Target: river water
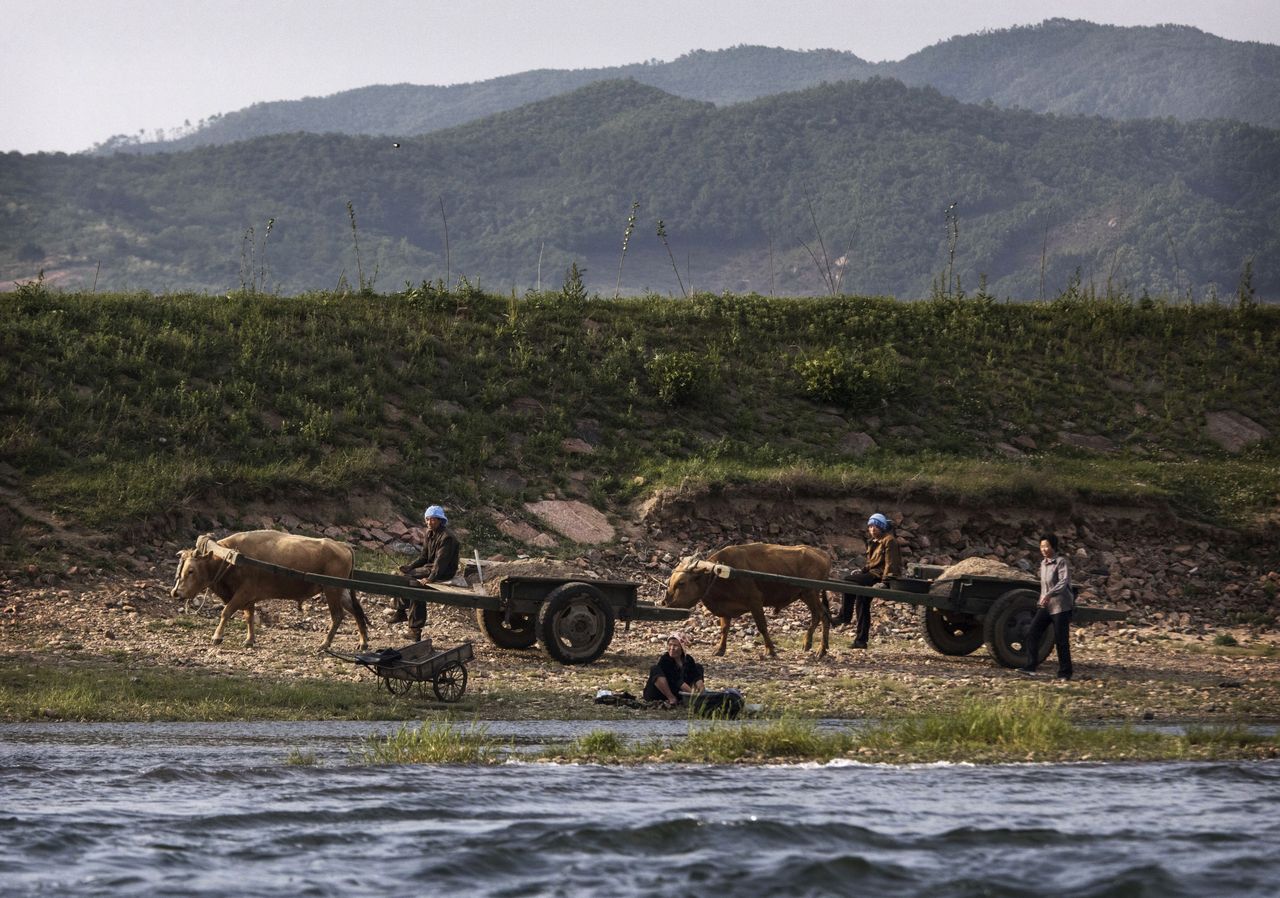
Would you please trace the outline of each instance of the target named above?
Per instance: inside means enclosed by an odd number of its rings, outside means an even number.
[[[0,887],[5,895],[431,895],[782,896],[816,895],[967,896],[1274,896],[1280,893],[1280,763],[1176,763],[894,767],[846,763],[759,768],[668,766],[618,768],[514,762],[496,767],[361,767],[355,756],[367,735],[390,732],[396,725],[328,722],[240,724],[0,724]],[[488,724],[488,732],[525,746],[607,727],[633,738],[684,733],[684,721],[573,723],[533,722]],[[288,765],[289,752],[315,754],[314,765]]]

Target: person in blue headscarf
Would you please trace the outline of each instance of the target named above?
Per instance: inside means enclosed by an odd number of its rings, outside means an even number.
[[[412,562],[400,567],[400,571],[408,576],[411,584],[427,585],[438,582],[448,582],[456,575],[459,565],[460,548],[457,539],[448,530],[448,520],[442,505],[432,505],[424,511],[425,532],[422,553]],[[410,636],[415,642],[421,640],[421,632],[426,620],[426,602],[396,597],[391,624],[407,622]]]
[[[893,524],[882,513],[875,513],[867,520],[867,548],[866,565],[844,577],[845,581],[863,586],[873,586],[901,575],[903,568],[900,543],[893,531]],[[871,597],[846,593],[843,597],[841,611],[836,623],[849,624],[853,619],[856,610],[855,636],[851,646],[856,649],[866,649],[869,638]]]

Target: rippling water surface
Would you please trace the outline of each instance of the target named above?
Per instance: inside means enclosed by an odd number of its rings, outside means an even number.
[[[337,723],[119,725],[33,724],[0,726],[0,882],[6,895],[491,895],[681,895],[1112,896],[1280,895],[1280,763],[1200,763],[884,767],[853,764],[767,768],[686,767],[612,768],[514,763],[495,768],[353,766],[351,754],[367,734],[389,732],[393,725]],[[491,724],[490,733],[527,743],[568,737],[601,724]],[[607,723],[634,736],[683,733],[683,722]],[[290,751],[315,753],[315,766],[287,766]]]

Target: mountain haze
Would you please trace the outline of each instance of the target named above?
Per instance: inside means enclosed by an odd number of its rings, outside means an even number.
[[[448,86],[390,85],[368,86],[320,98],[258,103],[173,132],[167,141],[147,141],[145,135],[116,135],[94,148],[101,153],[171,151],[292,132],[411,136],[451,127],[574,90],[592,82],[629,78],[679,96],[724,105],[836,81],[891,77],[913,86],[930,86],[959,99],[1038,111],[1122,118],[1171,117],[1186,121],[1205,118],[1230,118],[1267,127],[1280,127],[1280,46],[1226,40],[1186,26],[1120,27],[1057,19],[1035,25],[955,37],[895,62],[869,63],[850,53],[831,50],[798,51],[752,46],[689,53],[671,62],[652,62],[582,70],[536,70],[474,83]]]
[[[1116,121],[1056,116],[961,103],[934,90],[877,79],[834,83],[723,107],[681,98],[633,81],[602,82],[472,123],[399,142],[380,138],[291,134],[174,154],[97,156],[0,156],[0,277],[15,279],[44,269],[60,283],[130,288],[226,291],[248,284],[291,293],[377,278],[378,288],[463,276],[497,291],[557,288],[572,261],[588,269],[588,287],[603,293],[690,290],[809,294],[840,292],[925,296],[936,283],[975,290],[984,274],[995,294],[1027,299],[1060,291],[1076,279],[1116,292],[1233,293],[1246,263],[1253,259],[1255,286],[1265,298],[1280,295],[1280,278],[1269,261],[1280,257],[1280,133],[1233,122]],[[632,202],[639,202],[636,227],[619,275],[620,245]],[[944,209],[956,202],[955,263],[951,263]],[[356,213],[359,254],[347,213],[348,200]],[[654,234],[659,218],[665,222],[666,245]]]

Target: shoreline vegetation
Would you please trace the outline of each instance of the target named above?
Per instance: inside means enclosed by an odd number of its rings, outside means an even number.
[[[635,720],[639,715],[591,705],[589,717],[575,696],[560,702],[523,704],[518,695],[506,694],[504,703],[520,706],[525,719],[588,719],[600,724],[578,739],[528,754],[489,734],[480,714],[502,713],[494,695],[453,705],[393,698],[368,681],[283,680],[189,670],[144,669],[101,661],[74,663],[11,656],[0,660],[0,719],[12,722],[55,721],[217,721],[334,719],[375,721],[412,719],[389,736],[370,736],[354,754],[353,764],[495,764],[515,760],[628,765],[658,763],[720,764],[827,763],[838,760],[897,764],[949,762],[985,764],[1027,762],[1280,759],[1280,734],[1260,735],[1249,727],[1260,719],[1183,722],[1182,733],[1152,731],[1130,722],[1094,724],[1072,717],[1070,696],[1040,682],[1027,691],[984,698],[961,690],[924,710],[911,710],[884,717],[842,715],[850,726],[819,725],[817,717],[800,717],[769,703],[760,714],[737,721],[690,719],[686,736],[629,741],[609,729],[609,718]],[[293,752],[285,763],[303,765],[316,762],[314,756]],[[1165,714],[1162,725],[1178,722]]]

